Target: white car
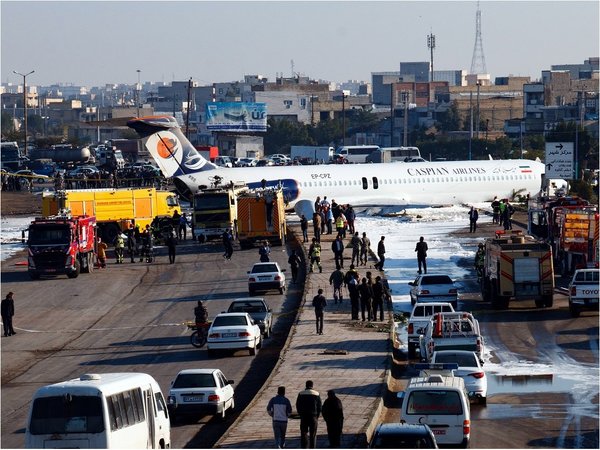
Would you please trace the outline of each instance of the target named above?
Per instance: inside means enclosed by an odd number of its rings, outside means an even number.
[[[471,399],[475,399],[481,404],[485,405],[487,401],[487,377],[478,356],[473,351],[455,350],[441,350],[433,353],[431,364],[453,363],[458,364],[458,369],[454,369],[454,375],[459,377],[464,380],[465,387]]]
[[[240,158],[238,161],[237,166],[240,167],[255,167],[257,164],[258,160],[255,158]]]
[[[284,273],[287,269],[281,269],[277,262],[261,262],[259,263],[255,263],[251,271],[248,271],[248,291],[251,296],[257,291],[264,291],[278,289],[280,294],[283,294],[286,288],[286,278]]]
[[[458,296],[458,290],[452,279],[448,275],[442,274],[419,274],[413,282],[408,283],[411,287],[410,291],[411,305],[414,305],[418,302],[447,302],[451,303],[454,309],[457,310]]]
[[[231,350],[248,349],[251,355],[255,355],[257,351],[262,345],[262,334],[259,325],[255,323],[249,314],[245,312],[239,312],[235,313],[222,313],[217,315],[212,322],[208,332],[207,347],[209,357],[214,355],[216,350]]]
[[[171,385],[167,402],[168,410],[173,421],[178,415],[192,413],[218,415],[221,419],[225,418],[227,410],[233,410],[235,405],[234,396],[233,381],[227,379],[219,369],[187,369],[179,372]]]

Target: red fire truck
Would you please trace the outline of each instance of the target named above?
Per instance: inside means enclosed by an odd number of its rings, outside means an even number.
[[[32,279],[37,279],[44,275],[52,275],[65,274],[70,278],[76,278],[80,272],[89,273],[93,271],[95,259],[96,227],[96,220],[94,216],[82,216],[74,217],[67,214],[41,218],[37,218],[29,225],[27,242],[28,250],[28,273]]]

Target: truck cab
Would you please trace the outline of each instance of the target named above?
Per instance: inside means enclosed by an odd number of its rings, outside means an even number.
[[[579,317],[582,310],[599,310],[599,288],[600,282],[599,269],[595,268],[589,269],[577,269],[569,285],[569,310],[572,317]]]

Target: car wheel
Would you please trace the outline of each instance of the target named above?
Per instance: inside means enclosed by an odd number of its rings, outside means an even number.
[[[80,272],[80,263],[79,261],[75,261],[74,268],[75,266],[75,269],[67,274],[68,278],[74,279],[72,278],[77,278]]]
[[[408,358],[411,359],[415,358],[416,354],[416,346],[413,345],[409,343],[408,346]]]
[[[40,279],[40,274],[38,273],[33,272],[29,272],[29,275],[32,280],[36,280]]]
[[[571,317],[576,318],[580,316],[580,309],[573,305],[569,305],[569,309]]]
[[[260,349],[261,348],[262,348],[263,343],[262,336],[259,336],[258,343],[257,341],[256,348]]]
[[[280,287],[279,289],[279,293],[282,294],[284,293],[285,289],[285,287]]]
[[[248,290],[249,296],[254,296],[255,294],[255,293],[254,289],[250,289]]]
[[[216,351],[213,349],[207,349],[207,356],[210,358],[212,358],[216,356]]]
[[[272,333],[272,330],[271,326],[267,326],[269,327],[265,327],[265,335],[264,333],[265,338],[269,338],[270,337]]]
[[[226,406],[224,402],[223,407],[221,413],[219,413],[218,417],[219,421],[224,421],[226,418],[226,414],[227,410],[225,406]]]
[[[232,396],[230,405],[229,409],[233,411],[235,408],[235,401],[233,397]]]
[[[487,404],[487,397],[479,397],[478,402],[481,405],[486,406]]]
[[[416,303],[416,299],[414,299],[411,295],[411,306],[414,306]]]

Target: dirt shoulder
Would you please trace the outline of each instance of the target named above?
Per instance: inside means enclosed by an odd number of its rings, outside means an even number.
[[[0,196],[1,202],[1,216],[33,216],[41,214],[41,199],[40,195],[33,194],[26,191],[2,191]]]

